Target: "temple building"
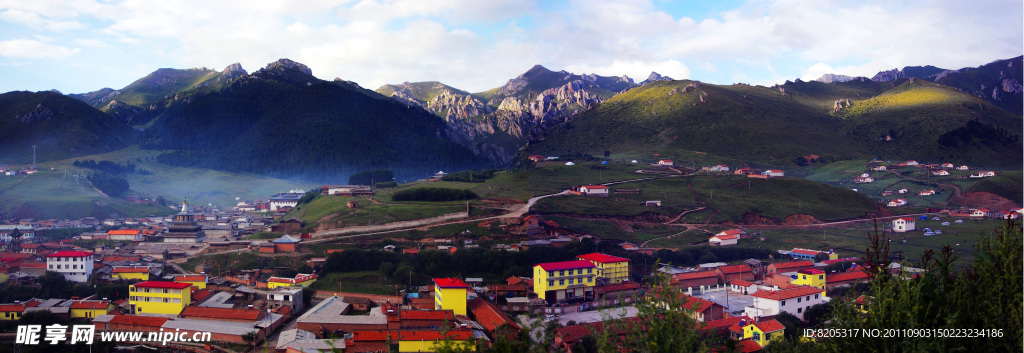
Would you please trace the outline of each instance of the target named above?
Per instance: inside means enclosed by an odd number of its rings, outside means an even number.
[[[187,198],[183,202],[181,211],[174,216],[174,220],[168,226],[168,232],[164,236],[164,243],[201,243],[205,238],[205,234],[202,230],[201,226],[197,224],[193,215],[189,213],[188,209]]]

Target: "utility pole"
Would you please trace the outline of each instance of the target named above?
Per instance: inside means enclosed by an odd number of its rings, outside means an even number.
[[[32,169],[36,169],[36,145],[32,145],[33,151],[33,160]]]

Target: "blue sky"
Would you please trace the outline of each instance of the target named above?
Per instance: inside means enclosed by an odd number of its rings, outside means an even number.
[[[497,87],[538,63],[552,70],[629,76],[640,82],[653,70],[678,79],[694,79],[717,84],[743,83],[769,85],[798,78],[813,79],[824,73],[871,76],[878,71],[912,65],[933,65],[954,70],[1021,55],[1024,50],[1024,4],[1020,1],[807,1],[785,0],[746,1],[590,0],[543,1],[521,0],[362,0],[255,1],[53,0],[0,0],[0,91],[57,89],[65,93],[83,93],[106,87],[119,89],[159,68],[209,67],[219,70],[238,61],[250,73],[281,57],[307,64],[318,78],[351,80],[371,89],[387,83],[437,80],[474,93]]]

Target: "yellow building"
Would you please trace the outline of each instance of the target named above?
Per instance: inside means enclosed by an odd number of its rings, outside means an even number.
[[[75,300],[70,307],[70,318],[94,318],[100,315],[105,315],[115,309],[114,305],[107,300]]]
[[[191,284],[195,288],[198,290],[206,289],[207,285],[208,277],[204,274],[180,274],[175,276],[174,282]]]
[[[629,280],[629,259],[598,253],[591,253],[578,256],[578,259],[589,261],[595,265],[597,277],[606,279],[608,284],[618,284]]]
[[[868,309],[870,304],[874,297],[868,297],[861,295],[853,302],[855,309],[862,313],[868,313]]]
[[[0,320],[19,320],[24,311],[24,305],[19,303],[14,304],[0,304]]]
[[[753,323],[746,323],[742,325],[743,331],[743,338],[752,340],[762,347],[774,341],[780,341],[784,340],[784,334],[785,326],[776,320],[775,319]]]
[[[144,266],[140,267],[132,266],[117,266],[112,269],[111,277],[118,279],[126,280],[149,281],[149,268]]]
[[[433,278],[435,285],[434,289],[435,305],[435,309],[440,310],[452,310],[457,315],[467,315],[467,292],[468,286],[463,280],[452,278]]]
[[[268,288],[273,289],[278,287],[295,286],[307,287],[316,281],[318,277],[316,274],[299,274],[294,278],[272,277],[268,280]]]
[[[792,280],[791,283],[797,285],[803,285],[815,287],[822,290],[825,290],[826,282],[825,274],[823,271],[814,269],[805,269],[797,271],[797,278]]]
[[[130,286],[129,291],[129,302],[132,314],[171,314],[178,315],[191,301],[191,285],[187,283],[183,283],[160,281],[147,281]]]
[[[398,331],[398,338],[399,352],[435,352],[446,344],[458,351],[476,351],[476,345],[471,331],[450,331],[445,334],[437,331]]]
[[[577,298],[593,298],[596,274],[594,263],[585,260],[544,263],[533,266],[534,290],[538,297],[547,300],[550,304],[563,300]]]

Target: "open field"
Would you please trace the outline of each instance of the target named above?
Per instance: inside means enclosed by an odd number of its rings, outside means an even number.
[[[955,249],[961,263],[973,262],[973,246],[982,234],[989,234],[1003,224],[1000,220],[979,220],[941,216],[939,221],[917,220],[917,231],[902,233],[886,233],[891,242],[890,255],[897,256],[902,253],[903,258],[912,261],[918,261],[926,250],[939,251],[945,245],[950,245]],[[842,257],[857,257],[863,259],[865,249],[870,245],[868,234],[874,231],[871,223],[863,223],[855,226],[820,229],[788,229],[747,227],[747,232],[755,233],[760,232],[766,239],[763,243],[755,238],[741,240],[741,244],[747,241],[761,243],[772,250],[789,250],[796,247],[815,249],[834,249]],[[923,236],[922,228],[930,228],[934,230],[941,230],[944,234],[927,237]],[[890,223],[879,223],[880,230],[884,230]],[[957,219],[964,219],[962,224],[953,223]],[[942,226],[941,222],[950,222],[950,226]]]
[[[152,204],[137,204],[116,198],[110,198],[93,189],[83,174],[75,175],[73,171],[65,172],[63,168],[55,171],[45,170],[30,175],[0,176],[0,213],[16,218],[24,218],[47,219],[51,218],[72,219],[92,216],[98,218],[160,216],[173,213],[172,209]]]

